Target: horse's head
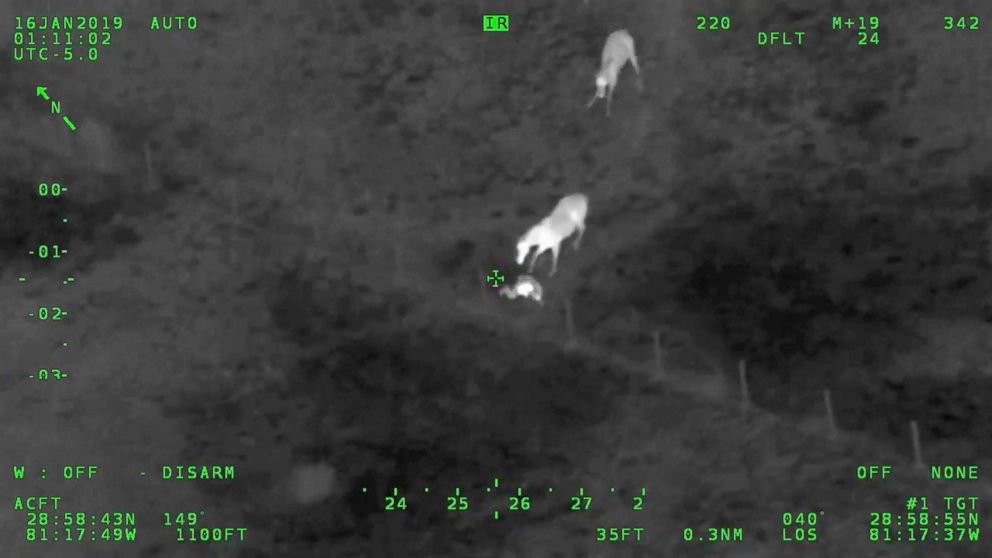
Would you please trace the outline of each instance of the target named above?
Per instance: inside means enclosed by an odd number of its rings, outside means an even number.
[[[609,83],[609,79],[603,71],[597,73],[595,80],[596,90],[595,98],[601,99],[605,97],[606,93],[606,89]]]

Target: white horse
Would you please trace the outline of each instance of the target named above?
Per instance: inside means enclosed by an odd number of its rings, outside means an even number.
[[[543,306],[543,289],[539,282],[533,277],[529,275],[521,275],[513,286],[505,285],[500,289],[499,294],[512,300],[518,297],[522,297],[531,299]]]
[[[530,228],[519,240],[517,244],[517,264],[522,266],[531,250],[536,247],[536,251],[528,266],[528,273],[532,273],[536,262],[539,256],[550,249],[553,256],[553,264],[549,276],[556,272],[560,246],[563,240],[578,230],[578,234],[573,248],[578,249],[585,229],[585,222],[588,206],[588,199],[586,195],[579,193],[566,196],[560,200],[549,216],[543,219],[536,225]]]
[[[622,29],[613,32],[607,38],[602,53],[600,69],[595,77],[596,92],[587,105],[587,110],[599,99],[606,98],[606,113],[609,118],[613,92],[618,82],[619,73],[629,60],[637,75],[638,88],[643,91],[643,85],[635,51],[634,41],[627,30]]]

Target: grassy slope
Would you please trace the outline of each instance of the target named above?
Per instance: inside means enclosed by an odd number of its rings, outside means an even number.
[[[121,214],[117,228],[142,238],[140,244],[92,254],[73,301],[92,323],[75,366],[91,373],[65,398],[10,382],[4,434],[39,463],[60,459],[86,460],[86,448],[100,447],[103,462],[139,466],[162,462],[235,460],[245,477],[230,489],[145,494],[136,502],[150,510],[198,503],[252,526],[258,555],[381,555],[510,554],[574,556],[594,549],[590,525],[632,522],[649,527],[653,548],[676,549],[682,526],[744,526],[749,542],[706,555],[791,555],[772,526],[782,510],[829,509],[822,554],[848,553],[864,526],[854,510],[881,509],[920,489],[904,477],[868,491],[852,480],[856,463],[906,461],[861,434],[826,445],[816,416],[778,419],[761,412],[741,420],[726,382],[710,370],[736,354],[761,358],[762,345],[746,335],[740,346],[704,357],[682,331],[690,323],[679,300],[701,291],[678,283],[703,260],[759,262],[768,255],[743,251],[758,218],[783,228],[769,238],[797,237],[808,204],[828,199],[854,221],[869,208],[925,199],[958,220],[949,236],[969,238],[967,200],[986,172],[974,158],[985,138],[951,107],[969,102],[967,88],[940,85],[938,59],[921,41],[934,32],[892,38],[900,48],[858,64],[866,78],[826,79],[827,69],[858,52],[838,46],[756,59],[728,40],[646,23],[694,15],[677,9],[627,6],[563,9],[512,3],[513,37],[478,34],[474,9],[276,12],[265,23],[246,12],[209,18],[201,34],[149,43],[136,35],[120,48],[135,53],[81,79],[74,95],[132,109],[100,118],[114,133],[101,187],[88,188],[84,216]],[[616,505],[593,521],[551,509],[517,527],[446,518],[424,510],[400,519],[384,519],[355,494],[361,484],[446,487],[494,476],[538,486],[650,485],[652,498],[643,518],[626,518]],[[496,304],[477,286],[478,274],[491,266],[506,267],[513,235],[557,195],[577,188],[592,192],[591,233],[580,254],[564,253],[562,275],[547,284],[551,300],[543,312]],[[628,25],[639,40],[650,92],[644,99],[621,87],[613,121],[582,109],[589,87],[588,71],[605,29]],[[295,464],[328,461],[340,471],[338,492],[317,507],[297,507],[286,495],[286,479]],[[667,381],[651,377],[648,332],[665,323]],[[571,297],[583,343],[577,351],[562,350],[560,303]],[[25,437],[23,421],[53,399],[58,405],[46,437]],[[110,505],[119,482],[109,479],[62,493]],[[25,365],[32,361],[24,331],[13,327],[6,337]],[[128,235],[94,223],[92,246]],[[945,444],[938,455],[973,462],[962,444]],[[72,436],[54,433],[55,419],[78,416]],[[872,124],[844,114],[887,106]],[[913,64],[919,84],[899,84],[902,63]],[[139,145],[146,141],[156,156],[150,177]],[[867,249],[844,269],[861,269],[875,256]],[[876,555],[911,556],[923,551],[888,547]],[[788,14],[769,10],[766,26],[782,25]],[[787,262],[805,246],[776,246]],[[87,180],[93,171],[82,160],[72,179]],[[918,181],[909,195],[891,177]],[[893,129],[919,138],[907,149]],[[39,169],[8,170],[7,182]],[[803,26],[823,13],[794,15]],[[873,300],[885,308],[898,289]],[[959,131],[937,132],[946,122],[959,122]],[[910,20],[893,12],[893,29]],[[237,552],[202,548],[202,556]],[[100,149],[92,136],[81,149]]]

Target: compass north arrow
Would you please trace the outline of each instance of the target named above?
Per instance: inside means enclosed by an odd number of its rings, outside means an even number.
[[[47,93],[47,87],[43,86],[37,86],[36,91],[36,95],[43,98],[45,101],[49,101],[51,99]]]

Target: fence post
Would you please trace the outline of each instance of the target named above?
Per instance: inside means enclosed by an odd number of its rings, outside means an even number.
[[[918,426],[916,420],[910,422],[910,427],[913,445],[914,455],[914,466],[919,469],[923,469],[922,453]]]
[[[405,274],[404,269],[402,255],[402,249],[395,231],[391,239],[391,250],[392,252],[395,278],[401,282]]]
[[[233,266],[238,264],[237,246],[236,248],[240,220],[238,216],[239,211],[238,202],[238,190],[236,181],[229,178],[226,182],[225,193],[229,200],[231,214],[232,218],[228,222],[227,248],[228,252],[228,260]]]
[[[652,333],[654,353],[655,372],[659,378],[663,376],[662,365],[662,360],[660,340],[660,331],[656,329]]]
[[[159,187],[156,176],[154,172],[152,155],[149,142],[146,140],[144,144],[144,155],[146,170],[146,191],[156,191]]]
[[[488,291],[493,288],[489,286],[487,279],[487,274],[483,271],[478,271],[477,267],[477,274],[480,286],[481,292],[481,302],[486,305],[489,301],[489,295]]]
[[[564,303],[565,309],[565,315],[567,338],[566,346],[568,347],[576,345],[575,330],[572,309],[570,299],[565,299]]]
[[[832,403],[831,393],[829,389],[824,389],[823,394],[826,411],[828,427],[828,434],[831,440],[832,439],[836,438],[836,427]]]
[[[748,383],[746,371],[746,364],[744,359],[740,359],[738,365],[740,386],[741,390],[741,410],[745,412],[750,408],[750,400]]]

